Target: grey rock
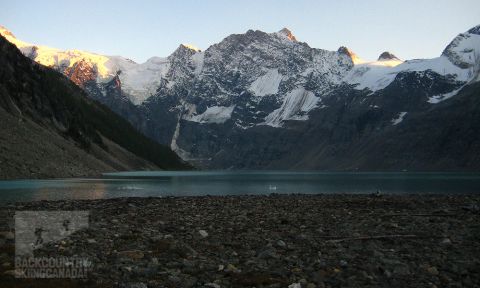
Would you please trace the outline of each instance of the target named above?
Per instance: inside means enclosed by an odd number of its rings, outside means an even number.
[[[277,246],[283,248],[285,248],[287,246],[285,242],[282,240],[278,240],[276,243]]]
[[[408,275],[410,274],[410,270],[409,270],[408,266],[402,265],[396,265],[393,270],[393,274],[398,275]]]
[[[199,230],[198,232],[202,238],[205,238],[209,236],[208,232],[204,230]]]

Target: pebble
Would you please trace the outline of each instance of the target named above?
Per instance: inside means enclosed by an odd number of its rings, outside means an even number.
[[[297,273],[297,274],[302,272],[302,269],[298,267],[296,267],[292,269],[291,270],[292,273]]]
[[[128,251],[122,251],[118,252],[118,255],[123,257],[127,257],[132,259],[134,260],[138,260],[144,258],[144,254],[142,251],[136,250],[130,250]]]
[[[407,266],[399,265],[397,266],[395,266],[393,270],[393,274],[398,275],[409,275],[410,273],[409,268]]]
[[[207,231],[203,230],[200,230],[198,231],[201,237],[204,238],[208,237],[209,235]]]
[[[138,282],[136,283],[131,283],[121,284],[120,287],[123,288],[145,288],[149,287],[144,283],[142,282]]]
[[[445,238],[439,243],[442,245],[451,245],[452,243],[452,242],[449,238]]]
[[[427,268],[427,272],[428,272],[433,275],[438,275],[439,273],[438,269],[434,266],[431,266]]]
[[[278,247],[285,248],[287,246],[285,242],[281,240],[278,240],[276,243]]]
[[[241,271],[236,267],[232,264],[228,264],[226,268],[225,267],[225,272],[227,272],[240,273]]]
[[[75,255],[88,258],[95,269],[88,278],[97,283],[126,283],[117,287],[133,287],[139,283],[151,287],[263,287],[296,287],[306,288],[345,287],[411,287],[414,279],[420,287],[428,287],[428,281],[439,287],[474,287],[480,278],[470,265],[480,258],[476,244],[469,235],[474,235],[480,219],[478,213],[456,213],[465,203],[480,202],[480,196],[421,196],[398,196],[384,195],[381,199],[357,195],[279,195],[274,197],[248,196],[138,198],[85,201],[50,201],[23,203],[24,210],[69,210],[90,211],[90,229],[80,230],[66,238],[45,246],[35,252],[38,256],[59,255]],[[13,225],[5,225],[9,217],[13,220],[15,210],[13,205],[4,224],[0,224],[0,266],[4,276],[13,275],[14,240]],[[426,235],[443,235],[433,246],[430,238],[348,240],[336,243],[330,239],[396,234],[404,233]],[[434,209],[448,209],[454,215],[430,222],[434,217],[410,217],[409,214],[431,214]],[[446,249],[453,242],[449,235],[455,235],[456,249]],[[399,213],[401,217],[381,217]]]

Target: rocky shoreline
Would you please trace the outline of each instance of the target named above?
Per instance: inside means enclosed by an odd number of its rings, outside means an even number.
[[[6,205],[1,208],[0,239],[0,286],[5,287],[290,287],[294,288],[335,287],[480,287],[480,195],[438,196],[430,195],[426,196],[312,195],[272,195],[268,196],[180,197],[154,198],[125,198],[98,200],[43,201]],[[86,279],[15,279],[13,219],[14,212],[30,210],[69,210],[90,212],[89,226],[58,242],[50,243],[35,251],[35,257],[85,257],[92,261],[93,268]]]

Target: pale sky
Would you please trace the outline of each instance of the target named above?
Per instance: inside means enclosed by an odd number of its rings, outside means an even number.
[[[480,23],[480,0],[361,0],[355,1],[287,0],[216,0],[126,1],[94,0],[68,1],[0,0],[0,23],[23,41],[64,49],[79,49],[106,55],[120,55],[141,62],[153,56],[168,56],[182,43],[192,44],[203,50],[233,33],[243,33],[250,29],[275,32],[285,27],[289,28],[299,41],[306,42],[312,47],[336,51],[340,45],[346,46],[366,60],[375,60],[382,51],[390,51],[402,59],[429,58],[438,56],[449,42],[458,34]]]

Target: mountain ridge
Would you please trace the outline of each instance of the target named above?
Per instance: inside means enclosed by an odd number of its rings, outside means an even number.
[[[464,89],[479,80],[480,61],[477,56],[480,49],[480,38],[475,27],[456,37],[439,57],[431,59],[401,60],[390,53],[373,62],[365,62],[346,47],[340,47],[336,52],[313,48],[288,36],[290,31],[267,33],[257,30],[249,30],[243,34],[233,34],[202,51],[193,50],[181,45],[168,58],[152,58],[142,64],[135,64],[114,58],[114,68],[129,68],[116,70],[114,76],[106,82],[87,77],[84,87],[91,97],[105,104],[128,120],[139,130],[160,143],[168,145],[186,160],[205,168],[227,168],[256,169],[286,167],[288,163],[297,168],[308,167],[315,169],[381,169],[353,159],[351,165],[337,165],[330,159],[332,154],[341,157],[334,151],[345,149],[346,156],[355,149],[355,143],[368,146],[379,141],[374,137],[384,137],[384,132],[401,127],[417,114],[427,115],[437,105],[453,98]],[[436,164],[421,166],[413,162],[395,169],[433,169]],[[305,151],[316,163],[307,163],[303,156],[292,153],[289,149]],[[396,163],[399,151],[386,158],[386,163]],[[312,134],[321,136],[316,143],[304,138]],[[303,139],[304,145],[296,146],[297,139]],[[134,97],[131,91],[142,92]],[[427,153],[420,148],[418,153]],[[291,159],[293,154],[299,159]]]

